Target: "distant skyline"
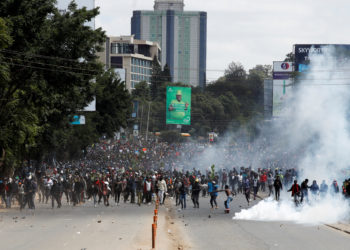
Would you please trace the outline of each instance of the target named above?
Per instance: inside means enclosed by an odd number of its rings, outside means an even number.
[[[242,63],[247,71],[258,64],[270,64],[274,61],[283,60],[286,54],[292,51],[293,44],[302,43],[331,43],[346,44],[350,43],[350,34],[348,30],[350,1],[342,0],[321,0],[317,1],[305,0],[284,1],[276,0],[197,0],[185,0],[185,11],[206,11],[208,15],[207,60],[207,80],[212,81],[223,75],[229,63],[233,61]],[[96,6],[100,7],[100,14],[96,19],[96,28],[101,27],[106,31],[108,36],[130,35],[131,28],[130,23],[133,10],[153,10],[154,0],[127,0],[123,1],[107,0],[95,0]]]

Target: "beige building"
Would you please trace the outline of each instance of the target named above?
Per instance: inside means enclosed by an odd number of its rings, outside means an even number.
[[[154,57],[160,58],[161,49],[158,43],[149,41],[141,40],[134,39],[134,35],[130,36],[108,37],[106,41],[105,48],[104,52],[98,54],[101,61],[105,64],[107,68],[120,69],[125,69],[125,81],[126,87],[130,92],[139,82],[143,81],[150,82],[152,73],[152,62]]]

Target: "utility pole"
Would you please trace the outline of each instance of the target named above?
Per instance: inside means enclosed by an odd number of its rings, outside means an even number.
[[[140,129],[140,134],[142,137],[142,132],[143,118],[143,114],[144,104],[142,101],[141,114]]]
[[[149,100],[148,105],[148,114],[147,121],[146,136],[146,141],[148,141],[148,135],[149,123],[150,109],[150,103],[151,103]]]

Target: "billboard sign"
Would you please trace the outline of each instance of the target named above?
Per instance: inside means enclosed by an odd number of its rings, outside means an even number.
[[[191,88],[186,87],[182,87],[168,86],[166,92],[166,124],[191,125]]]
[[[73,125],[85,125],[86,121],[85,123],[85,116],[81,115],[74,115],[73,117],[73,121],[70,123]]]
[[[306,71],[308,69],[309,59],[309,55],[312,54],[323,54],[327,52],[331,49],[334,50],[334,55],[338,61],[347,60],[350,58],[350,45],[338,44],[298,44],[294,45],[295,67],[295,71],[300,72]]]
[[[273,62],[273,72],[293,72],[293,63],[291,62],[290,62],[277,61]]]
[[[290,78],[291,75],[290,72],[273,72],[273,79],[285,80]]]

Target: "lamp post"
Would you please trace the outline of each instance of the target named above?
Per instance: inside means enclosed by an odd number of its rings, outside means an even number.
[[[149,100],[148,105],[148,112],[147,119],[146,134],[146,141],[148,141],[148,136],[149,122],[150,110],[150,106],[151,102]]]

